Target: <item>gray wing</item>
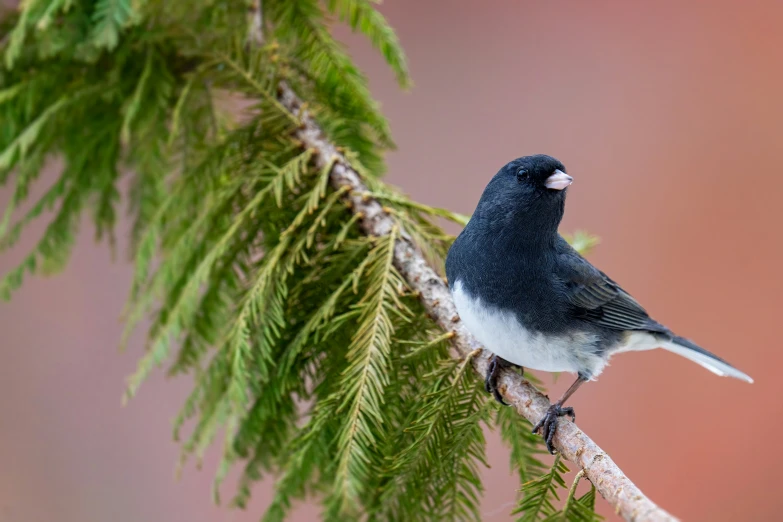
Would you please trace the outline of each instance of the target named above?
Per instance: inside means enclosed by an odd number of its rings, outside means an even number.
[[[575,317],[605,328],[616,330],[642,330],[667,333],[667,329],[649,317],[645,309],[629,294],[602,272],[593,266],[574,250],[566,244],[567,249],[561,246],[558,262],[558,276],[564,285],[566,297],[572,313]]]

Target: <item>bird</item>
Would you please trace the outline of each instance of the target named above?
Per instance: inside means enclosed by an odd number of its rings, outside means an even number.
[[[752,383],[752,378],[729,363],[651,318],[645,309],[617,283],[581,256],[558,232],[564,214],[566,196],[573,179],[559,160],[544,154],[516,158],[500,169],[487,184],[471,217],[448,251],[445,266],[448,285],[459,316],[470,333],[492,354],[485,379],[486,388],[501,404],[505,403],[498,389],[498,379],[503,369],[509,367],[576,374],[576,380],[535,425],[532,432],[541,434],[550,453],[554,453],[553,440],[560,417],[576,418],[573,408],[563,405],[581,385],[598,377],[612,356],[619,353],[662,348],[693,361],[719,376],[727,376]]]

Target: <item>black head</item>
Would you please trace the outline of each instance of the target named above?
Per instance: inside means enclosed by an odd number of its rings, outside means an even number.
[[[539,154],[519,158],[508,163],[495,175],[485,189],[474,215],[486,223],[490,222],[496,227],[513,227],[519,234],[528,230],[536,234],[555,233],[563,214],[567,187],[572,183],[572,178],[566,174],[565,166],[558,160],[548,155]]]
[[[495,178],[500,177],[509,182],[516,181],[519,190],[528,193],[532,192],[553,197],[564,195],[566,188],[572,183],[572,178],[566,174],[565,166],[559,160],[547,155],[541,154],[537,155],[521,157],[509,163],[501,169]]]

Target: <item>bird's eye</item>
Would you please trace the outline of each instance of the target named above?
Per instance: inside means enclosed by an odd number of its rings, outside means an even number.
[[[528,179],[528,173],[526,169],[522,168],[521,168],[517,171],[516,176],[518,183],[522,183],[524,181]]]

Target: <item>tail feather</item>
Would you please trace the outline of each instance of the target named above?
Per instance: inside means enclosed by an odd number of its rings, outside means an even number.
[[[671,340],[663,344],[662,347],[667,350],[682,356],[702,366],[708,370],[720,376],[726,376],[736,378],[752,384],[754,380],[748,375],[733,366],[719,357],[704,349],[687,339],[677,336],[672,336]]]

